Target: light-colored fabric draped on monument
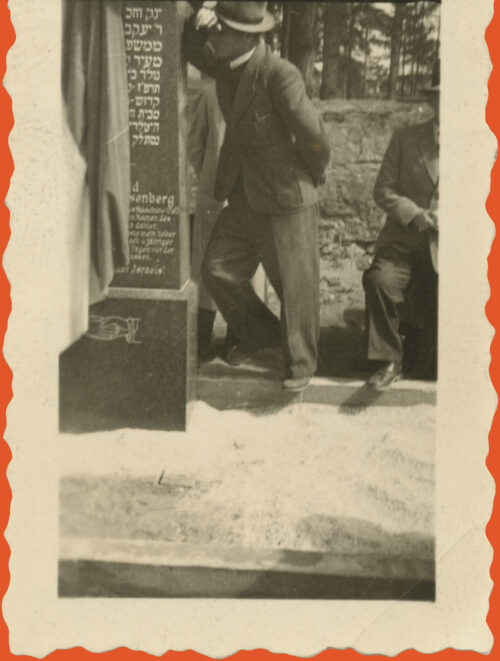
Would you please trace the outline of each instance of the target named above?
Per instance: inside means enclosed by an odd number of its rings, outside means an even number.
[[[83,302],[94,303],[105,295],[116,268],[125,265],[128,260],[128,225],[130,182],[130,161],[128,95],[125,43],[122,15],[122,2],[118,0],[65,0],[63,22],[62,86],[67,122],[76,147],[83,159],[82,201],[79,210],[75,210],[73,244],[69,248],[74,256],[73,280],[75,297],[74,315],[80,315]],[[69,157],[77,171],[76,153]]]
[[[201,273],[201,267],[206,248],[214,225],[218,215],[224,205],[214,199],[215,181],[219,156],[225,133],[225,123],[216,96],[214,79],[202,79],[192,118],[189,134],[189,154],[191,162],[197,175],[197,190],[194,225],[193,229],[192,266],[191,276],[199,286],[199,306],[205,309],[215,310],[216,306],[202,282]]]

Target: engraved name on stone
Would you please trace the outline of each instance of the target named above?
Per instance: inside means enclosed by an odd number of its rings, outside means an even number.
[[[128,272],[132,274],[145,275],[163,275],[165,268],[163,263],[157,259],[162,255],[172,255],[175,251],[176,226],[175,218],[179,213],[179,208],[176,204],[175,196],[170,194],[158,194],[151,191],[142,191],[139,182],[135,181],[132,186],[130,197],[129,242],[131,265]]]

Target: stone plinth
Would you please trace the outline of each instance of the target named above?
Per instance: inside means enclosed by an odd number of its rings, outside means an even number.
[[[190,340],[194,337],[195,319],[195,297],[192,293],[193,285],[189,282],[185,289],[176,295],[162,291],[151,292],[116,290],[113,296],[90,308],[90,328],[86,335],[62,354],[60,376],[61,432],[86,432],[124,427],[147,429],[184,430],[186,423],[186,404],[194,398],[195,347]]]

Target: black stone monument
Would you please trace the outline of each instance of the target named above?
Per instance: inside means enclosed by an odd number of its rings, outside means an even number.
[[[88,332],[60,356],[60,430],[66,432],[84,432],[129,427],[146,429],[185,430],[188,403],[195,398],[196,346],[196,288],[189,279],[189,229],[184,117],[185,113],[185,70],[181,52],[181,35],[186,8],[185,3],[160,0],[131,1],[122,3],[128,76],[131,161],[131,181],[129,227],[130,264],[116,273],[107,298],[90,308]]]

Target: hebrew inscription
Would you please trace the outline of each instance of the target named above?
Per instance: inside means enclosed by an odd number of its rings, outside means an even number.
[[[154,147],[159,147],[161,142],[160,129],[160,94],[161,76],[164,62],[163,53],[163,26],[161,22],[163,8],[141,7],[133,7],[129,5],[124,7],[124,27],[128,82],[130,127],[132,146],[139,144]]]

